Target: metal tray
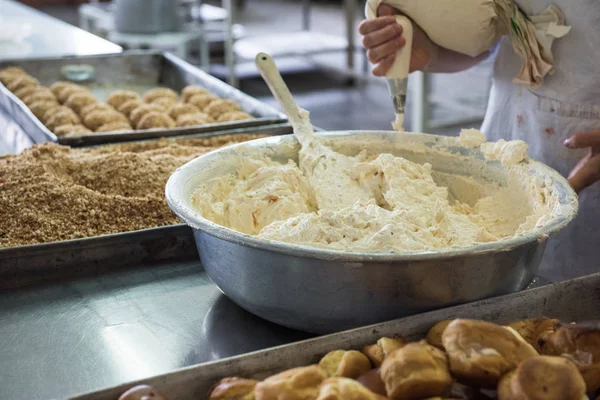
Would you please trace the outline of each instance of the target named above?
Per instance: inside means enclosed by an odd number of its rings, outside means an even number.
[[[126,390],[136,384],[145,383],[154,386],[170,400],[190,400],[205,399],[209,390],[219,379],[232,376],[261,379],[278,372],[291,368],[315,363],[329,351],[337,349],[358,349],[377,340],[381,337],[401,334],[411,340],[417,340],[424,337],[430,327],[441,320],[462,317],[479,319],[499,323],[504,323],[520,319],[544,316],[554,317],[566,321],[597,319],[600,313],[600,273],[593,275],[504,296],[440,310],[296,343],[223,360],[183,369],[170,373],[71,398],[73,400],[115,400]]]
[[[197,133],[212,132],[245,127],[263,126],[287,121],[287,117],[276,109],[251,97],[169,53],[153,51],[129,51],[117,54],[74,57],[27,59],[0,62],[0,68],[15,65],[20,66],[47,87],[57,80],[71,80],[89,87],[98,98],[103,100],[111,90],[126,89],[142,92],[159,85],[179,91],[188,84],[199,84],[221,97],[235,100],[244,111],[254,115],[255,119],[222,123],[209,124],[195,127],[189,127],[86,134],[66,137],[58,137],[48,130],[31,112],[25,104],[0,83],[0,103],[37,144],[50,141],[73,146],[89,145]],[[72,70],[64,67],[81,66],[92,67],[90,73],[73,74]]]
[[[111,270],[126,266],[141,265],[167,261],[182,261],[199,259],[194,240],[192,231],[185,223],[133,231],[64,241],[5,248],[0,248],[0,289],[20,287],[48,280],[81,275],[97,274],[107,270]],[[272,126],[230,130],[209,134],[202,133],[175,137],[172,138],[204,138],[240,134],[284,135],[293,132],[289,124],[276,124]]]

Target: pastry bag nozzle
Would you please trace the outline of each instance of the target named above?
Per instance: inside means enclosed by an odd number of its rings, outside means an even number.
[[[392,99],[396,115],[396,119],[392,124],[393,128],[400,131],[404,130],[403,126],[408,85],[408,79],[410,63],[410,56],[412,48],[413,30],[411,21],[406,16],[398,15],[396,17],[397,23],[403,27],[403,35],[406,41],[405,46],[397,52],[395,60],[392,66],[386,75],[387,82]]]

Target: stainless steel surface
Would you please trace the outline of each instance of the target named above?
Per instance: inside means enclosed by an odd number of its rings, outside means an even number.
[[[3,107],[0,106],[0,156],[12,153],[18,153],[25,149],[33,145],[33,141],[14,120]]]
[[[158,85],[169,87],[178,91],[188,84],[200,84],[221,97],[232,99],[239,103],[243,110],[255,116],[252,120],[210,124],[198,127],[144,130],[114,133],[97,133],[57,138],[38,120],[20,100],[0,84],[0,105],[7,109],[20,126],[30,135],[34,142],[39,143],[53,141],[74,146],[90,145],[113,142],[197,133],[215,132],[229,129],[269,125],[285,121],[286,117],[275,109],[249,96],[176,57],[167,53],[152,51],[132,51],[113,55],[88,56],[71,58],[67,57],[42,59],[18,60],[7,62],[0,62],[0,68],[10,65],[19,65],[45,85],[49,85],[55,81],[65,79],[61,69],[67,66],[85,65],[93,67],[92,81],[85,82],[100,99],[105,97],[109,91],[121,88],[142,91]]]
[[[405,112],[406,97],[408,88],[408,77],[403,79],[388,79],[387,82],[390,93],[393,103],[396,114],[404,114]]]
[[[0,289],[15,288],[42,282],[61,279],[68,277],[96,275],[130,266],[156,264],[161,262],[197,260],[198,256],[191,229],[183,224],[174,225],[73,240],[7,248],[0,248]],[[205,138],[210,137],[248,133],[261,133],[267,135],[279,135],[291,133],[291,127],[285,123],[258,129],[244,129],[232,130],[210,135],[200,134],[183,136],[187,138],[200,137]]]
[[[31,33],[21,41],[12,43],[5,42],[0,44],[0,60],[19,59],[32,57],[85,56],[83,55],[117,53],[121,51],[121,47],[103,39],[27,6],[11,0],[0,0],[0,19],[3,29],[7,29],[7,23],[13,26],[23,27],[28,26]]]
[[[183,17],[179,12],[179,0],[114,0],[114,4],[115,26],[118,31],[124,33],[131,33],[152,34],[165,32],[178,31],[183,23]]]
[[[297,158],[298,144],[292,135],[255,141],[202,156],[184,165],[171,176],[166,187],[167,201],[176,214],[192,227],[202,263],[217,286],[236,303],[263,318],[288,327],[319,333],[337,331],[443,307],[521,290],[533,279],[539,265],[549,235],[557,232],[570,222],[577,210],[577,197],[565,179],[553,170],[537,162],[528,161],[524,168],[544,181],[551,181],[560,203],[550,221],[542,227],[522,235],[500,241],[462,248],[394,254],[370,253],[353,253],[268,241],[220,226],[201,217],[191,204],[191,193],[201,182],[236,171],[241,156],[265,155],[282,162]],[[345,153],[358,154],[368,140],[370,153],[391,153],[419,163],[430,162],[435,170],[446,173],[464,175],[475,174],[475,178],[499,181],[506,178],[506,170],[497,163],[486,162],[479,150],[461,147],[455,138],[421,134],[390,132],[333,132],[324,136],[333,148],[343,148]],[[414,146],[437,150],[434,158],[427,151],[415,152],[410,150]],[[452,152],[470,156],[460,163],[454,162]]]
[[[315,363],[327,352],[338,349],[360,349],[364,346],[373,343],[381,337],[400,334],[411,340],[417,340],[424,337],[428,330],[436,323],[442,320],[461,317],[484,320],[497,323],[505,323],[521,319],[545,316],[556,318],[566,321],[581,321],[598,319],[600,307],[600,273],[577,279],[501,297],[444,309],[415,316],[305,341],[247,355],[210,363],[131,383],[74,398],[78,400],[114,400],[124,391],[135,384],[143,382],[152,385],[164,394],[170,400],[194,400],[205,399],[209,390],[219,379],[232,376],[260,379],[289,368]]]

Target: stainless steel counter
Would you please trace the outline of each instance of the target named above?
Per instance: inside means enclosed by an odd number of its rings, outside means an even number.
[[[262,320],[244,311],[221,294],[209,280],[198,262],[133,269],[91,278],[83,278],[65,282],[0,293],[0,399],[27,400],[59,398],[166,372],[182,367],[308,338],[307,334],[288,330]]]

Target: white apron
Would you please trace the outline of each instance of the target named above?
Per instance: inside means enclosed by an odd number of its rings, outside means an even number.
[[[533,91],[512,85],[512,78],[517,75],[521,62],[514,53],[507,39],[502,40],[495,62],[493,85],[485,119],[482,128],[489,140],[508,139],[521,139],[529,143],[529,156],[552,167],[566,177],[587,150],[568,150],[563,145],[563,141],[575,132],[600,129],[600,0],[515,0],[523,12],[529,15],[539,13],[551,4],[557,5],[565,14],[566,24],[572,26],[571,32],[566,36],[555,41],[553,47],[556,71],[554,75],[547,77],[542,87]],[[581,192],[579,215],[566,229],[549,241],[540,271],[541,276],[554,280],[566,279],[600,271],[600,184],[596,184]]]

